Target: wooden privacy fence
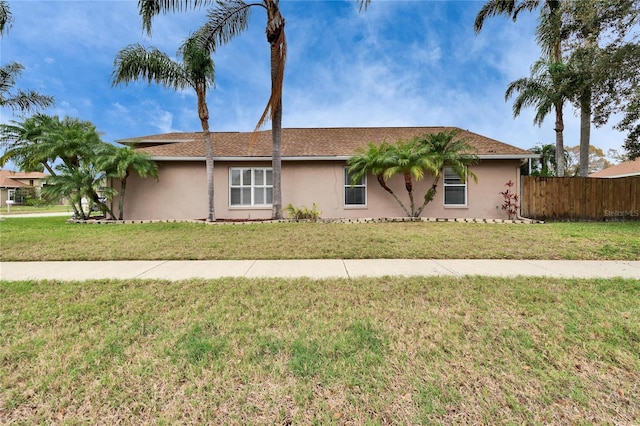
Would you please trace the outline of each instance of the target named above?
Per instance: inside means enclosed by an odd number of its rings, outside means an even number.
[[[522,184],[521,215],[528,218],[543,220],[570,220],[619,221],[640,220],[640,176],[619,178],[553,177],[537,177],[527,176],[522,178]]]

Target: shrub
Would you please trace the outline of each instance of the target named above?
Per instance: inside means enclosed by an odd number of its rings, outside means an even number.
[[[517,216],[519,207],[518,203],[519,199],[518,195],[511,192],[511,187],[515,184],[510,180],[506,183],[507,189],[499,193],[499,194],[503,196],[503,203],[501,209],[507,211],[508,219],[512,219]]]
[[[311,210],[304,206],[298,207],[293,206],[290,202],[285,208],[288,213],[290,218],[296,220],[310,220],[317,221],[320,217],[321,212],[319,211],[316,203],[313,204]]]

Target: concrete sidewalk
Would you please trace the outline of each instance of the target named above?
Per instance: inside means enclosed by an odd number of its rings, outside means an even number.
[[[640,280],[640,261],[580,261],[558,260],[429,260],[387,259],[353,260],[330,259],[326,260],[250,260],[148,261],[24,262],[0,262],[0,280],[14,281],[19,280],[46,280],[129,279],[154,279],[181,280],[195,278],[212,279],[226,277],[244,277],[248,278],[269,277],[291,278],[306,277],[314,279],[327,278],[347,278],[393,276],[457,276],[476,275],[505,277],[526,276],[569,278],[605,278],[620,277]]]

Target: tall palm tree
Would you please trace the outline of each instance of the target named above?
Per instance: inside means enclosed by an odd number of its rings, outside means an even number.
[[[515,95],[513,106],[513,117],[519,116],[523,108],[530,107],[535,107],[534,124],[541,126],[546,116],[555,110],[555,149],[556,157],[554,161],[556,176],[564,176],[565,163],[563,155],[564,149],[564,133],[563,105],[569,98],[565,81],[567,77],[567,66],[562,63],[554,63],[544,59],[539,59],[532,67],[530,77],[520,78],[510,83],[505,94],[505,101]]]
[[[272,159],[273,181],[272,219],[279,219],[283,217],[282,207],[281,176],[282,91],[283,87],[287,48],[285,33],[285,21],[279,9],[279,0],[265,0],[255,3],[246,3],[241,0],[218,1],[215,7],[208,12],[207,16],[208,20],[194,35],[205,46],[213,52],[219,44],[224,44],[247,29],[251,10],[256,7],[264,8],[267,16],[266,31],[266,37],[270,47],[271,83],[271,95],[261,116],[256,126],[256,130],[262,127],[270,120],[272,125]]]
[[[158,170],[157,165],[148,154],[136,151],[129,147],[116,147],[109,144],[105,144],[104,149],[98,155],[97,165],[99,169],[105,171],[107,178],[111,178],[118,179],[120,184],[118,212],[119,212],[118,219],[123,221],[124,213],[124,203],[127,181],[132,169],[141,177],[151,176],[157,179],[158,175]]]
[[[224,44],[248,28],[249,15],[251,10],[256,7],[263,8],[266,12],[267,18],[265,34],[270,47],[271,81],[271,94],[264,111],[256,126],[256,130],[262,127],[269,120],[272,124],[272,153],[273,187],[272,218],[279,219],[283,218],[282,205],[281,180],[281,140],[282,118],[282,93],[287,50],[287,46],[285,34],[285,21],[280,11],[279,0],[261,0],[254,3],[246,3],[240,0],[138,0],[139,12],[143,21],[143,26],[150,34],[153,17],[161,13],[172,12],[198,8],[210,5],[216,6],[208,12],[208,22],[197,32],[199,40],[212,51],[220,44]],[[361,10],[366,9],[371,0],[357,0]]]
[[[122,83],[127,84],[132,81],[146,80],[150,83],[154,82],[168,88],[176,90],[191,87],[197,93],[197,108],[205,142],[206,152],[206,168],[208,192],[208,212],[207,221],[215,221],[214,190],[214,167],[213,144],[211,138],[209,126],[209,114],[206,99],[207,88],[214,85],[214,64],[209,51],[204,48],[193,38],[189,38],[181,47],[178,53],[182,58],[182,62],[174,61],[166,54],[155,48],[146,48],[138,44],[127,46],[118,53],[114,63],[113,86]]]
[[[519,14],[524,11],[533,11],[543,4],[538,27],[536,32],[538,42],[552,67],[562,67],[562,19],[561,0],[523,0],[519,1],[513,0],[488,0],[476,16],[474,23],[474,29],[476,33],[480,32],[486,19],[493,16],[504,15],[516,21]],[[556,134],[556,176],[564,176],[564,158],[562,154],[564,150],[563,134],[564,128],[563,110],[564,100],[557,95],[551,105],[556,117],[554,130]],[[547,114],[552,111],[550,108]]]

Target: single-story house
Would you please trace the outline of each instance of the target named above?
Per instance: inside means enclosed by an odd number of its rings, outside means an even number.
[[[13,201],[16,204],[21,204],[23,201],[24,190],[28,190],[33,187],[34,195],[38,195],[40,190],[44,183],[45,179],[49,177],[48,175],[38,172],[18,172],[7,170],[0,170],[0,207],[5,207],[7,204],[7,200]]]
[[[601,170],[593,173],[589,175],[589,177],[604,178],[618,178],[632,176],[640,176],[640,157],[632,161],[626,161],[621,163]]]
[[[500,207],[505,199],[498,193],[505,190],[508,180],[517,184],[511,190],[520,193],[520,166],[532,158],[538,158],[537,154],[467,131],[450,127],[385,127],[381,128],[287,128],[282,130],[282,195],[283,207],[290,203],[296,207],[317,205],[322,218],[379,218],[402,217],[405,213],[392,197],[379,185],[375,177],[371,175],[352,187],[347,171],[347,161],[356,150],[370,143],[393,142],[425,134],[456,130],[475,149],[480,161],[470,168],[478,179],[477,184],[471,179],[463,181],[447,170],[439,183],[436,196],[422,213],[422,217],[453,218],[506,218],[506,214]],[[126,139],[118,141],[151,155],[158,164],[159,179],[141,178],[133,172],[127,183],[124,206],[125,220],[166,220],[205,219],[208,211],[205,147],[202,132],[192,133],[172,133]],[[251,132],[211,132],[214,154],[214,204],[217,219],[269,219],[271,215],[271,131],[260,131],[255,134]],[[408,199],[401,176],[394,176],[388,184],[407,205]],[[415,185],[416,199],[421,200],[434,178],[428,175]]]

